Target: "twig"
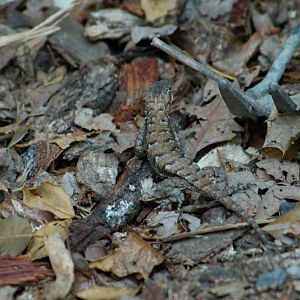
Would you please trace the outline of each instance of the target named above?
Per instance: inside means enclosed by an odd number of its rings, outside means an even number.
[[[246,94],[255,99],[259,99],[269,92],[269,85],[272,83],[278,83],[281,77],[284,72],[286,67],[293,55],[296,50],[300,45],[300,24],[298,24],[292,31],[290,35],[280,50],[273,63],[271,67],[263,80],[258,84],[254,87],[248,90]]]
[[[46,26],[48,27],[44,27],[37,30],[29,30],[24,32],[18,33],[14,33],[6,36],[0,37],[0,47],[2,47],[10,44],[16,42],[25,41],[41,36],[45,36],[53,33],[59,30],[61,28],[50,26]]]
[[[245,222],[241,222],[241,223],[232,224],[228,224],[216,226],[211,226],[206,228],[202,228],[198,230],[191,232],[186,232],[167,237],[151,237],[151,240],[157,240],[165,242],[177,241],[178,240],[195,237],[195,236],[200,235],[219,232],[236,229],[241,229],[249,226],[249,224]],[[274,221],[273,219],[268,219],[270,220],[259,220],[255,222],[258,224],[268,224]]]
[[[279,52],[270,69],[264,79],[254,87],[250,89],[245,93],[232,85],[229,81],[223,78],[204,65],[196,61],[178,49],[167,44],[157,38],[152,39],[152,45],[160,49],[169,55],[175,58],[179,61],[193,69],[205,75],[209,78],[217,82],[222,96],[231,112],[235,115],[240,116],[269,116],[273,105],[271,96],[269,94],[274,90],[273,86],[278,83],[284,71],[292,56],[300,44],[300,24],[298,24],[292,31],[290,35]],[[289,106],[289,111],[292,110],[295,105],[288,105],[293,101],[288,99],[288,103],[284,106]],[[284,104],[287,97],[278,99]],[[281,96],[277,92],[277,96]]]
[[[78,3],[76,2],[74,3],[68,7],[63,9],[48,17],[46,20],[39,24],[35,27],[29,30],[23,32],[10,34],[10,35],[0,37],[0,47],[2,47],[10,44],[16,42],[26,41],[37,37],[49,35],[59,30],[61,29],[55,25],[60,22],[60,21],[68,15],[69,15],[70,10]]]
[[[151,43],[151,45],[152,45],[158,48],[166,53],[172,57],[176,58],[179,61],[188,66],[196,71],[200,72],[209,78],[217,82],[218,83],[222,82],[225,79],[214,72],[208,68],[208,67],[201,63],[196,61],[177,48],[171,46],[165,43],[158,38],[154,37]]]
[[[243,92],[232,85],[229,81],[215,73],[202,63],[198,62],[177,48],[171,46],[165,43],[159,39],[155,37],[150,44],[158,48],[194,70],[200,72],[218,83],[221,93],[223,97],[233,114],[240,116],[247,116],[252,115],[261,116],[265,116],[269,115],[270,111],[259,103],[255,101],[248,96]],[[230,103],[233,101],[235,103]]]

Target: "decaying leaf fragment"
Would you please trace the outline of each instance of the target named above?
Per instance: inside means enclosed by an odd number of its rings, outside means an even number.
[[[93,116],[93,110],[89,108],[81,108],[76,111],[75,116],[75,121],[74,119],[75,124],[89,130],[107,130],[112,132],[116,131],[116,127],[114,123],[112,122],[113,118],[110,114],[106,113],[101,114],[97,116]]]
[[[3,220],[0,220],[0,253],[2,254],[4,253],[12,255],[18,255],[22,253],[22,252],[27,246],[31,237],[32,231],[31,227],[29,223],[26,219],[20,217],[12,213],[9,217]]]
[[[37,231],[35,233],[28,246],[28,254],[31,260],[35,260],[43,258],[47,256],[47,251],[45,247],[45,239],[54,234],[54,232],[58,232],[60,235],[64,240],[68,237],[69,233],[68,229],[71,224],[71,219],[67,219],[63,221],[57,221],[51,222],[47,224],[42,227]]]
[[[92,287],[82,291],[76,293],[76,296],[80,298],[81,299],[92,300],[96,300],[103,299],[101,300],[110,299],[118,299],[123,296],[132,296],[132,297],[136,295],[139,289],[133,289],[133,290],[126,287],[112,287],[93,285]]]
[[[112,254],[90,264],[90,267],[99,269],[106,272],[110,271],[119,277],[124,277],[130,274],[139,273],[146,279],[148,278],[152,271],[155,266],[161,264],[165,258],[155,250],[154,250],[152,246],[142,239],[135,233],[128,233],[128,236],[123,240],[118,243],[118,248],[116,248]]]
[[[35,207],[40,209],[49,211],[56,215],[58,218],[65,219],[71,218],[75,216],[75,214],[71,202],[70,196],[66,193],[62,187],[51,184],[46,182],[40,187],[36,189],[30,189],[24,188],[23,191],[24,199],[24,203],[32,207]]]
[[[265,159],[260,161],[256,163],[257,166],[265,170],[267,174],[272,176],[278,181],[294,184],[298,182],[299,182],[299,165],[297,162],[287,161],[281,161],[275,158],[267,158]]]
[[[300,206],[296,205],[294,208],[279,217],[273,222],[264,227],[263,229],[273,236],[275,238],[279,238],[283,236],[284,235],[288,234],[298,239],[300,238]]]
[[[45,244],[49,257],[52,267],[56,275],[56,281],[48,286],[46,287],[44,297],[48,300],[60,299],[66,296],[70,290],[74,279],[74,265],[70,251],[66,247],[63,239],[57,231],[54,234],[50,236],[45,240]]]
[[[300,133],[300,119],[299,115],[288,113],[279,113],[274,109],[267,121],[267,135],[263,147],[266,151],[282,158],[286,157],[293,158],[296,153],[296,149],[294,147],[295,142],[299,139]]]
[[[135,26],[143,24],[143,19],[125,11],[126,10],[107,8],[109,9],[104,9],[91,13],[95,24],[88,24],[85,29],[85,34],[89,40],[94,41],[102,39],[115,39],[120,38],[130,33],[132,28]]]
[[[146,20],[151,22],[160,19],[164,19],[167,15],[169,13],[173,12],[177,7],[177,0],[159,0],[161,1],[153,0],[141,0],[141,6],[144,11],[146,16]]]
[[[188,137],[184,142],[183,144],[185,152],[191,157],[194,158],[199,151],[213,144],[232,140],[242,129],[235,121],[233,115],[229,111],[219,94],[214,100],[206,105],[201,107],[191,104],[186,106],[186,112],[188,115],[195,116],[199,119],[199,124],[195,123],[193,127],[184,130],[180,132],[181,136]],[[193,139],[188,136],[193,133],[194,133]]]

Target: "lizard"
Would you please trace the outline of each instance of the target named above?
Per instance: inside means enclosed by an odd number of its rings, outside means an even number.
[[[207,167],[202,169],[188,156],[184,153],[179,139],[171,124],[170,117],[170,112],[174,97],[170,82],[166,80],[161,80],[153,83],[149,88],[144,99],[145,103],[145,121],[136,140],[135,151],[136,156],[140,158],[146,156],[153,170],[162,178],[167,178],[169,183],[173,184],[174,188],[196,192],[208,198],[216,200],[224,206],[237,214],[253,228],[264,243],[269,243],[265,234],[252,217],[230,198],[230,195],[237,191],[237,190],[228,186],[225,172],[223,168],[215,167]],[[178,205],[182,204],[183,199],[178,199]]]

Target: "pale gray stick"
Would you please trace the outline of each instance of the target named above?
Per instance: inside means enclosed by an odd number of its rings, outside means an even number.
[[[190,57],[182,51],[177,48],[171,46],[167,44],[159,39],[155,37],[150,44],[158,48],[194,70],[200,72],[218,83],[222,95],[228,91],[229,95],[228,97],[230,104],[233,100],[235,102],[232,110],[232,105],[230,105],[230,109],[233,114],[240,116],[247,116],[251,115],[260,116],[269,116],[270,111],[257,102],[252,99],[243,92],[235,87],[226,79],[220,76],[211,70],[206,66]],[[227,99],[224,99],[226,102],[227,104]]]
[[[255,99],[259,99],[269,92],[269,87],[271,83],[278,83],[278,82],[283,74],[287,65],[291,59],[293,55],[296,50],[300,45],[300,24],[298,24],[292,31],[290,35],[280,50],[268,72],[262,81],[252,88],[247,91],[246,94]]]

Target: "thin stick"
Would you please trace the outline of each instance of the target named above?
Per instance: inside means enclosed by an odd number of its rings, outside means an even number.
[[[166,53],[172,57],[176,58],[179,61],[193,69],[204,74],[205,75],[209,78],[219,83],[224,81],[225,79],[214,72],[208,68],[208,67],[201,63],[196,61],[195,60],[176,48],[169,45],[165,43],[156,37],[155,36],[150,44],[158,48]]]
[[[272,83],[278,83],[281,77],[284,72],[287,65],[288,64],[297,48],[300,46],[300,24],[298,24],[292,31],[290,35],[280,50],[273,63],[271,67],[263,80],[258,84],[252,88],[247,91],[246,94],[255,99],[259,99],[260,98],[269,92],[269,85]]]
[[[168,242],[175,241],[183,239],[195,237],[195,236],[200,235],[219,232],[236,229],[242,229],[249,226],[250,225],[246,222],[242,222],[240,223],[232,224],[228,224],[217,226],[211,226],[206,228],[202,228],[198,230],[191,232],[186,232],[167,237],[164,238],[160,237],[154,237],[150,239],[152,239],[159,240],[164,242]],[[258,224],[268,224],[274,221],[273,219],[268,219],[270,220],[259,220],[255,222]]]
[[[59,30],[60,30],[60,28],[56,26],[62,19],[66,17],[77,3],[76,1],[75,3],[74,3],[68,7],[58,11],[52,15],[47,18],[46,20],[39,24],[35,27],[29,30],[23,32],[10,34],[10,35],[0,37],[0,47],[2,47],[10,44],[16,42],[26,41],[37,37],[49,35]]]
[[[250,112],[250,115],[263,116],[269,115],[270,111],[259,103],[248,96],[242,91],[238,89],[234,86],[226,79],[220,76],[203,64],[195,60],[177,48],[171,46],[165,43],[159,39],[155,37],[152,41],[151,45],[155,46],[172,57],[176,59],[194,70],[200,72],[218,83],[221,92],[226,103],[231,104],[231,102],[235,102],[230,106],[230,110],[233,110],[234,115],[242,115],[243,109],[240,109],[237,104],[242,103],[242,106],[244,106],[245,110]],[[227,96],[224,97],[224,94],[230,94]]]

